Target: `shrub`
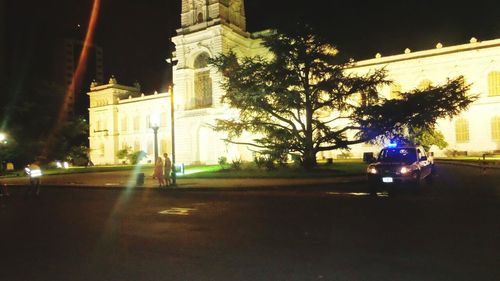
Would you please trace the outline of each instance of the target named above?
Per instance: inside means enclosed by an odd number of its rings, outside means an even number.
[[[242,166],[242,160],[240,159],[233,159],[231,165],[231,169],[236,170],[241,170]]]
[[[273,160],[274,159],[268,158],[267,158],[264,164],[265,164],[265,167],[267,171],[275,170],[276,168],[276,166]]]
[[[127,147],[123,149],[117,151],[116,155],[118,159],[129,159],[130,150],[131,148],[129,147]],[[123,162],[125,165],[124,161]]]
[[[293,154],[292,156],[292,160],[295,166],[302,166],[303,161],[302,160],[301,156],[299,155]]]
[[[352,153],[349,151],[342,151],[338,156],[339,159],[347,159],[352,157]]]
[[[227,164],[227,157],[223,156],[222,156],[218,158],[218,164],[220,165],[223,170],[224,168]]]
[[[129,164],[130,163],[134,165],[138,164],[146,155],[147,154],[143,151],[137,151],[128,155]]]
[[[266,158],[267,157],[259,156],[255,156],[254,159],[254,163],[256,164],[257,168],[263,168],[265,166]]]

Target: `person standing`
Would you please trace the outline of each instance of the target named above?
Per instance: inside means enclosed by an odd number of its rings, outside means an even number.
[[[27,166],[25,169],[27,175],[29,176],[30,180],[30,187],[27,193],[27,195],[34,195],[39,196],[40,191],[40,187],[42,172],[42,171],[37,160]]]
[[[165,159],[164,172],[165,181],[167,186],[169,186],[171,182],[170,179],[170,174],[172,171],[172,163],[168,156],[168,153],[164,153],[163,155]]]
[[[6,197],[10,196],[10,194],[6,184],[0,182],[0,196],[6,196]]]
[[[163,162],[161,157],[158,157],[155,164],[154,173],[154,177],[156,177],[158,179],[159,185],[160,188],[164,186],[165,186],[165,182],[163,172]]]

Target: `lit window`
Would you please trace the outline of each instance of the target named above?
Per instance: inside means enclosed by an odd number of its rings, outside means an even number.
[[[491,132],[492,140],[498,142],[500,141],[500,116],[496,116],[492,118],[491,123]]]
[[[141,150],[140,141],[136,140],[134,143],[134,152],[140,151]]]
[[[162,127],[166,127],[167,125],[168,117],[167,112],[162,112],[160,116],[160,126]]]
[[[134,126],[134,130],[137,131],[141,130],[140,129],[140,118],[137,114],[134,118],[134,123],[133,121]]]
[[[212,80],[210,76],[210,71],[211,70],[207,69],[209,56],[207,53],[202,53],[197,56],[194,62],[195,73],[194,78],[194,87],[195,101],[194,108],[201,108],[210,107],[212,104]]]
[[[167,140],[163,139],[160,142],[160,148],[162,155],[163,153],[167,153],[169,152],[168,149],[168,145]]]
[[[127,118],[125,117],[123,117],[121,121],[122,121],[121,123],[121,127],[122,131],[127,131]]]
[[[95,129],[95,131],[100,131],[102,128],[102,122],[99,118],[96,122]]]
[[[456,142],[459,143],[465,143],[469,142],[469,123],[466,119],[462,118],[456,120],[455,124]]]
[[[210,107],[212,104],[212,80],[210,76],[210,71],[209,70],[205,71],[200,71],[195,74],[195,108],[201,108]]]
[[[100,144],[99,149],[99,154],[101,157],[105,155],[105,148],[104,144]]]
[[[194,68],[197,69],[204,68],[208,66],[208,62],[209,56],[207,53],[200,53],[196,58],[194,62]]]
[[[153,155],[153,141],[148,141],[147,150],[147,154],[152,155]]]
[[[488,84],[489,96],[500,96],[500,71],[493,71],[488,74]]]

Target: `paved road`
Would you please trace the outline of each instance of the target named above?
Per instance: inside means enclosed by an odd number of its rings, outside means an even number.
[[[1,245],[0,280],[468,280],[500,280],[500,190],[498,174],[481,175],[477,170],[465,167],[443,166],[437,181],[420,193],[396,190],[375,197],[367,195],[365,184],[350,184],[322,185],[305,188],[298,187],[278,190],[188,192],[184,190],[171,192],[58,188],[44,188],[40,198],[24,198],[21,189],[13,189],[11,199],[0,198]]]

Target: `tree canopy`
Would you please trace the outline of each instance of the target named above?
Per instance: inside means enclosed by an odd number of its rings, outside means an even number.
[[[417,127],[425,129],[433,129],[438,118],[451,117],[463,110],[475,99],[468,94],[469,86],[464,83],[463,76],[450,79],[443,85],[433,86],[423,90],[416,89],[402,94],[400,99],[385,99],[380,94],[381,87],[391,83],[384,69],[376,69],[366,74],[358,74],[350,70],[355,64],[351,61],[342,61],[338,59],[338,51],[335,46],[318,36],[310,29],[306,27],[289,32],[278,32],[264,39],[264,46],[269,49],[270,56],[240,57],[234,52],[219,55],[210,61],[224,76],[222,88],[226,91],[221,100],[239,111],[239,118],[218,120],[216,130],[228,132],[228,142],[241,143],[238,139],[244,131],[257,135],[251,142],[242,142],[266,151],[270,151],[300,155],[304,168],[310,168],[316,165],[316,156],[317,152],[339,149],[347,149],[352,145],[369,141],[382,135],[399,133],[409,127]]]
[[[33,86],[27,87],[17,94],[21,97],[14,100],[0,109],[0,114],[2,117],[2,131],[8,134],[8,143],[2,146],[0,150],[0,158],[3,161],[14,162],[16,166],[24,165],[38,157],[46,144],[48,138],[49,130],[57,120],[57,113],[59,112],[64,96],[64,88],[54,83],[46,81],[36,81]],[[79,115],[64,121],[58,134],[56,142],[48,155],[46,154],[47,160],[73,160],[87,157],[88,127],[87,120]]]

